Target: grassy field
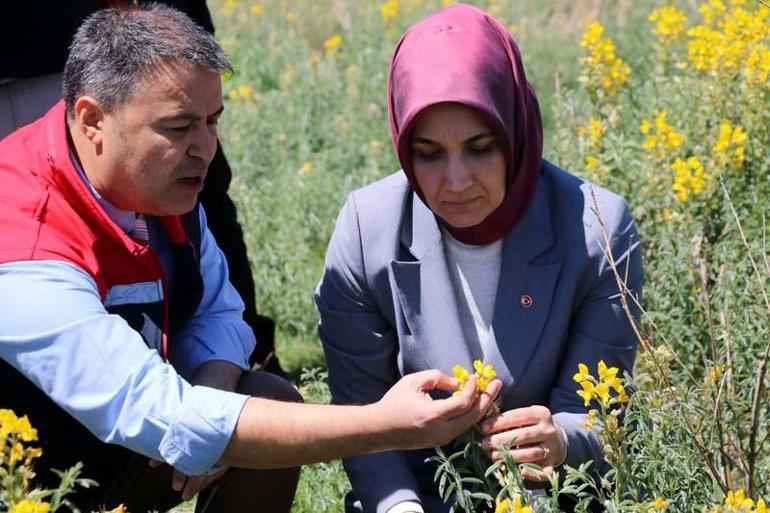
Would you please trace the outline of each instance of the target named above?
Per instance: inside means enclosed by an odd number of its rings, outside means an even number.
[[[769,419],[766,373],[770,308],[765,287],[770,280],[763,217],[770,191],[768,163],[768,9],[756,1],[681,0],[670,4],[680,11],[661,11],[650,21],[652,11],[669,4],[657,1],[605,0],[523,0],[516,2],[472,1],[500,19],[519,40],[529,77],[539,95],[546,133],[545,157],[627,197],[644,239],[647,279],[637,386],[649,432],[642,428],[635,440],[639,457],[618,467],[639,484],[624,496],[632,505],[659,494],[677,511],[695,511],[720,502],[728,490],[743,488],[754,494],[768,494],[768,431],[756,418]],[[278,353],[296,378],[304,369],[324,368],[323,354],[315,335],[316,314],[311,295],[321,273],[325,247],[338,210],[348,192],[398,169],[389,138],[385,97],[387,64],[395,43],[405,28],[443,5],[441,0],[399,0],[388,17],[381,9],[387,2],[341,0],[252,2],[243,0],[211,1],[219,39],[232,58],[237,72],[225,79],[227,110],[222,126],[223,144],[236,174],[231,191],[238,204],[254,270],[260,307],[278,322]],[[338,462],[306,467],[294,512],[341,511],[341,497],[348,486]],[[328,399],[323,385],[315,374],[307,380],[314,400]],[[604,31],[586,35],[591,22],[599,22]],[[620,500],[617,510],[633,510]],[[744,244],[738,222],[747,234]]]
[[[597,481],[580,469],[567,472],[567,484],[577,489],[581,512],[592,497],[611,512],[764,512],[770,491],[770,260],[767,212],[770,199],[770,7],[765,0],[520,0],[516,2],[481,0],[474,3],[500,19],[519,40],[527,72],[540,100],[546,137],[544,156],[562,167],[626,197],[643,239],[645,267],[644,310],[634,377],[623,376],[623,385],[636,391],[628,404],[594,395],[590,399],[612,471],[611,479]],[[407,27],[444,5],[444,0],[211,0],[218,40],[232,58],[236,72],[223,78],[227,112],[221,122],[221,140],[234,172],[231,194],[237,204],[251,260],[260,310],[277,320],[278,354],[310,402],[328,402],[323,353],[315,334],[317,315],[312,298],[337,213],[348,192],[398,170],[387,127],[385,87],[388,61],[396,41]],[[293,513],[342,512],[342,497],[350,487],[338,461],[304,467]],[[502,486],[480,475],[480,492],[496,498],[535,500],[513,482]],[[557,511],[551,501],[537,499],[535,511]],[[175,511],[193,511],[194,502]],[[585,362],[592,371],[599,363]]]

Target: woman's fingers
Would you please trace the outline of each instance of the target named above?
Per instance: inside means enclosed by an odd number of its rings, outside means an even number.
[[[533,425],[509,430],[492,435],[482,439],[481,444],[484,449],[491,450],[500,446],[523,446],[544,441],[546,437],[540,425]]]
[[[550,418],[550,411],[544,406],[535,405],[506,411],[483,422],[480,427],[482,434],[487,435],[510,430],[523,426],[531,425],[546,421]]]
[[[533,445],[520,446],[507,450],[514,462],[519,463],[546,463],[549,453],[549,451],[544,444],[531,444]],[[498,450],[493,450],[491,454],[492,459],[497,461],[498,460],[503,459],[505,453]]]

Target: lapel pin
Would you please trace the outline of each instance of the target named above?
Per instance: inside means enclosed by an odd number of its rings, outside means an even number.
[[[525,308],[529,308],[532,306],[533,302],[532,298],[530,295],[524,294],[526,295],[521,296],[520,302],[521,306]]]

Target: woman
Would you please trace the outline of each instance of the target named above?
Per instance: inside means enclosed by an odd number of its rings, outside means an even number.
[[[581,361],[594,367],[600,359],[627,372],[633,367],[636,339],[620,303],[616,278],[605,261],[602,233],[593,210],[594,198],[610,240],[615,260],[635,295],[640,293],[642,279],[641,252],[636,229],[623,199],[567,173],[542,158],[542,128],[537,100],[526,79],[517,45],[498,22],[476,8],[458,4],[430,16],[407,31],[394,51],[389,78],[389,113],[392,136],[403,171],[352,193],[343,207],[328,249],[325,272],[315,295],[320,314],[319,332],[326,352],[333,401],[340,403],[375,402],[401,375],[433,367],[448,371],[457,363],[469,368],[475,358],[494,365],[503,384],[501,413],[483,426],[489,447],[517,440],[511,456],[518,462],[534,462],[548,468],[602,459],[596,435],[582,427],[587,411],[572,379]],[[364,512],[447,511],[438,497],[431,470],[423,461],[429,452],[392,452],[346,459],[345,467]]]

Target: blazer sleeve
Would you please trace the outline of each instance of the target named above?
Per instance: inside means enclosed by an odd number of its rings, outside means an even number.
[[[332,400],[338,404],[368,404],[378,401],[399,378],[397,363],[398,342],[396,329],[383,316],[378,309],[367,284],[355,196],[351,194],[342,209],[328,247],[324,274],[316,289],[315,298],[320,317],[318,332],[326,354]],[[417,482],[409,467],[405,452],[391,451],[384,453],[346,458],[343,462],[354,492],[366,512],[384,513],[397,503],[405,501],[419,501]]]
[[[590,431],[583,427],[588,409],[575,391],[580,387],[571,377],[577,372],[579,363],[584,363],[595,372],[599,360],[620,369],[619,376],[632,371],[638,341],[622,304],[620,290],[614,273],[607,259],[607,249],[595,215],[590,213],[586,230],[586,241],[595,249],[588,271],[593,277],[587,290],[575,309],[572,317],[565,354],[561,362],[556,385],[551,393],[549,406],[555,418],[566,431],[568,442],[567,464],[574,467],[589,460],[596,462],[593,468],[601,468],[603,460],[602,449],[596,431]],[[616,197],[613,207],[601,212],[610,242],[610,249],[620,276],[624,279],[631,294],[641,301],[643,274],[640,238],[625,201]],[[630,296],[628,302],[634,321],[639,322],[639,310]]]

